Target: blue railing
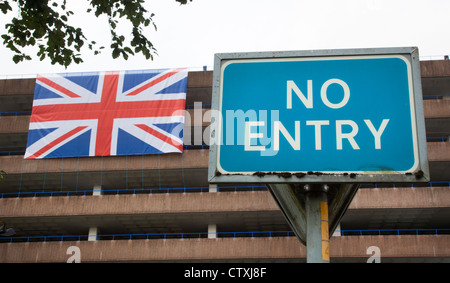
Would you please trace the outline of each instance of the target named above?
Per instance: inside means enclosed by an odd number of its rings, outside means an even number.
[[[0,151],[0,156],[4,156],[19,155],[24,155],[25,153],[25,151],[23,150],[17,150],[15,151]]]
[[[102,189],[100,194],[104,195],[129,194],[160,193],[178,193],[201,192],[208,192],[210,189],[210,187],[175,187],[173,188],[147,188],[125,189]],[[34,197],[45,196],[50,197],[57,196],[92,195],[94,190],[90,190],[52,191],[21,192],[16,192],[0,193],[0,198],[23,197]],[[247,186],[225,186],[217,187],[218,192],[228,192],[265,190],[267,187],[264,185],[252,185]]]
[[[123,189],[101,189],[101,195],[137,194],[168,193],[185,193],[208,192],[212,188],[208,187],[174,187],[170,188],[145,188]],[[72,190],[68,191],[64,190],[46,191],[40,191],[6,192],[0,193],[0,198],[41,197],[66,196],[86,196],[93,195],[93,189],[88,190]],[[248,186],[225,186],[217,187],[217,192],[227,192],[250,191],[259,191],[268,189],[265,185],[250,185]],[[404,189],[407,185],[385,184],[366,184],[361,184],[361,189],[398,187]],[[430,185],[427,187],[450,187],[450,181],[435,181],[427,183]],[[411,183],[409,187],[425,187],[423,186],[418,186]]]
[[[99,241],[106,240],[135,240],[170,239],[204,238],[206,238],[210,235],[214,235],[218,238],[265,237],[292,237],[296,234],[292,231],[250,231],[248,232],[218,232],[214,233],[202,232],[176,233],[153,233],[131,234],[118,234],[86,235],[71,235],[49,236],[31,236],[9,237],[0,237],[0,243],[34,242],[65,241],[86,241],[92,238]],[[362,236],[375,235],[379,236],[396,235],[450,235],[450,229],[372,229],[368,230],[337,230],[336,232],[343,236]]]
[[[449,136],[444,136],[442,137],[429,137],[425,138],[428,140],[426,141],[432,142],[439,141],[441,142],[445,142],[449,140]]]
[[[445,136],[441,137],[426,137],[427,141],[432,142],[446,142],[450,140],[450,137],[448,136]]]
[[[209,145],[203,144],[201,145],[183,145],[183,148],[186,150],[204,149],[209,149]]]
[[[0,116],[16,116],[27,115],[31,115],[32,111],[13,111],[11,112],[0,112]]]
[[[0,156],[6,156],[19,155],[23,155],[25,154],[25,150],[15,150],[11,151],[0,151]],[[209,149],[209,145],[203,144],[199,145],[183,145],[183,149],[186,150],[192,150],[205,149]]]
[[[450,94],[441,94],[437,95],[423,95],[423,98],[426,99],[441,99],[445,97],[450,97]]]
[[[372,188],[387,188],[391,187],[393,188],[400,187],[398,188],[412,187],[410,188],[417,187],[427,187],[427,186],[420,185],[416,185],[413,183],[410,184],[410,186],[404,185],[406,184],[397,185],[394,183],[389,185],[385,184],[378,184],[374,183],[366,184],[362,183],[364,184],[361,184],[361,187]],[[432,182],[428,182],[428,187],[446,187],[450,187],[450,181],[430,181]]]
[[[385,235],[445,235],[450,235],[450,229],[370,229],[362,230],[338,230],[341,234],[341,236],[355,236],[376,235],[380,236]]]
[[[201,107],[202,109],[211,108],[211,104],[202,104]],[[194,109],[195,107],[195,105],[186,105],[186,109]]]
[[[256,237],[280,237],[295,236],[294,231],[252,231],[248,232],[218,232],[214,233],[202,232],[176,233],[156,233],[134,234],[104,234],[95,236],[83,235],[72,235],[50,236],[32,236],[10,237],[0,237],[0,243],[11,242],[9,243],[20,242],[36,242],[59,241],[86,241],[92,237],[97,240],[131,240],[148,239],[146,240],[155,239],[174,239],[197,238],[208,238],[208,235],[214,235],[221,238]]]

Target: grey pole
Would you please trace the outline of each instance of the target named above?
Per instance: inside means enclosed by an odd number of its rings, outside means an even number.
[[[305,201],[307,227],[306,232],[307,263],[330,263],[329,248],[329,235],[328,212],[328,206],[327,197],[328,185],[305,185],[306,196]]]

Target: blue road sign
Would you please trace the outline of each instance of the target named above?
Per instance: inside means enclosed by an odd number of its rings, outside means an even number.
[[[215,72],[220,82],[214,89],[217,95],[216,107],[221,118],[217,119],[213,165],[215,172],[212,176],[252,176],[253,181],[259,177],[279,173],[278,177],[313,175],[323,177],[315,179],[319,182],[326,176],[327,181],[350,176],[367,176],[356,180],[373,180],[374,175],[380,181],[413,179],[410,175],[423,175],[425,154],[419,141],[424,139],[422,106],[420,85],[415,84],[414,77],[418,72],[414,66],[414,58],[410,54],[398,53],[365,54],[361,52],[337,56],[316,56],[265,58],[261,56],[236,56],[220,61],[220,67]]]

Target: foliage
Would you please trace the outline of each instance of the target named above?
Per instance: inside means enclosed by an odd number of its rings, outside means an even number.
[[[66,0],[0,0],[0,9],[3,15],[13,11],[11,4],[16,4],[18,9],[17,17],[13,17],[11,21],[5,25],[7,32],[1,36],[5,46],[15,53],[11,59],[16,63],[26,60],[31,60],[31,56],[25,53],[25,47],[37,45],[38,50],[37,54],[41,61],[46,58],[50,59],[52,64],[59,64],[67,67],[73,62],[77,64],[83,62],[80,51],[87,40],[81,28],[70,25],[68,20],[74,13],[66,7]],[[143,34],[143,28],[153,26],[156,31],[156,26],[153,20],[154,14],[147,11],[143,6],[144,0],[89,0],[89,6],[87,13],[94,13],[96,17],[106,14],[110,28],[112,57],[117,58],[121,56],[126,59],[131,55],[142,53],[146,59],[153,59],[156,50],[151,42]],[[124,20],[132,24],[131,41],[122,34],[118,33],[116,27],[120,20]],[[99,54],[104,47],[99,45],[92,39],[87,45],[95,54]],[[175,0],[181,4],[186,4],[189,0]]]

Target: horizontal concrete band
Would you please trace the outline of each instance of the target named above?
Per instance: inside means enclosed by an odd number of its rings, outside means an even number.
[[[0,80],[0,95],[20,95],[33,94],[35,89],[35,78],[26,78],[22,79],[12,79]],[[212,86],[212,79],[213,71],[197,71],[195,72],[189,72],[188,77],[187,88],[210,87]]]
[[[431,118],[449,118],[450,116],[450,100],[424,100],[423,103],[424,111],[424,115],[426,119]]]
[[[12,79],[0,80],[0,95],[14,95],[33,94],[35,86],[35,78],[28,78],[24,79]],[[434,60],[430,61],[421,61],[420,64],[422,78],[435,77],[441,77],[450,76],[450,60]],[[211,87],[213,80],[213,71],[201,71],[197,72],[188,72],[188,81],[187,88]]]
[[[279,208],[268,191],[252,191],[250,192],[187,193],[155,194],[117,195],[84,196],[8,198],[0,199],[0,214],[4,218],[29,217],[74,216],[84,215],[88,216],[103,215],[163,214],[192,213],[212,213],[258,211],[279,211]],[[349,206],[349,210],[368,209],[415,208],[431,208],[450,207],[450,190],[446,187],[418,187],[416,188],[392,188],[360,189]]]
[[[39,159],[35,160],[23,159],[22,155],[14,156],[0,156],[0,168],[3,168],[9,174],[53,173],[66,172],[78,172],[121,171],[127,170],[131,171],[135,170],[170,169],[208,168],[209,157],[209,149],[203,149],[201,150],[185,150],[183,154],[172,153],[163,155],[127,156],[129,157],[118,156],[79,158],[47,159]],[[446,162],[450,161],[450,143],[442,142],[430,142],[427,144],[428,150],[428,160],[431,162]]]
[[[208,156],[209,150],[204,150],[186,150],[183,154],[175,153],[170,153],[162,155],[147,155],[143,156],[139,155],[131,156],[118,156],[79,158],[47,159],[37,159],[33,160],[27,159],[23,159],[23,156],[0,156],[0,168],[5,168],[8,174],[20,174],[69,172],[87,172],[137,170],[178,169],[183,168],[187,169],[192,168],[208,168]]]
[[[306,248],[294,237],[270,237],[268,238],[229,238],[207,239],[169,239],[147,240],[123,240],[83,242],[9,243],[0,244],[0,262],[66,262],[73,253],[67,253],[69,247],[74,246],[79,248],[80,262],[156,261],[221,260],[246,259],[304,259],[306,255]],[[400,236],[362,236],[332,237],[330,243],[330,253],[331,259],[336,258],[368,258],[373,254],[367,249],[373,245],[379,248],[381,258],[404,257],[450,257],[450,235],[433,236],[429,235],[418,236],[402,235]]]
[[[200,213],[223,212],[264,211],[279,211],[278,207],[271,196],[267,191],[254,191],[252,192],[190,193],[155,194],[115,195],[85,196],[55,197],[31,198],[8,198],[0,199],[0,214],[4,218],[10,217],[61,216],[96,215],[146,214],[153,213],[157,214],[166,213]]]
[[[421,61],[420,64],[421,73],[421,77],[441,77],[450,76],[450,61],[448,60],[430,60],[428,61]]]

